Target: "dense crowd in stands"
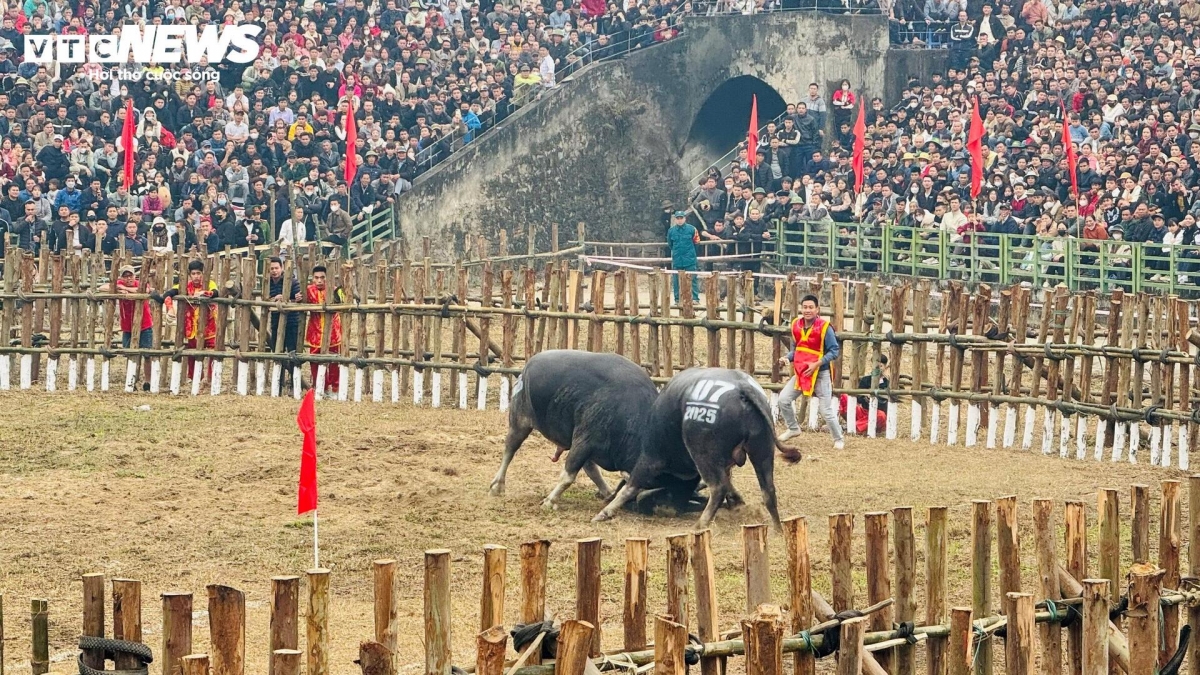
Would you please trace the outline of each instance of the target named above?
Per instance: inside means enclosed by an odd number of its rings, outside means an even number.
[[[1196,167],[1200,136],[1200,53],[1200,2],[1117,0],[1019,0],[995,4],[989,0],[928,0],[922,5],[905,0],[894,7],[900,17],[910,10],[957,17],[951,27],[947,68],[926,80],[908,82],[899,101],[885,103],[877,97],[865,102],[865,166],[862,193],[855,194],[852,156],[858,93],[848,81],[830,95],[814,83],[806,99],[787,106],[787,112],[760,132],[754,167],[744,153],[729,166],[713,167],[689,196],[690,217],[703,237],[718,235],[760,244],[779,221],[835,238],[853,221],[858,235],[832,245],[870,246],[887,227],[904,226],[948,234],[952,246],[995,244],[998,234],[1020,235],[1036,243],[1033,255],[1044,264],[1061,264],[1067,238],[1148,243],[1154,255],[1168,255],[1172,246],[1200,244],[1200,174]],[[966,148],[973,101],[978,101],[983,125],[982,166],[973,167]],[[1181,248],[1180,281],[1200,282],[1200,258],[1194,249]],[[1077,195],[1072,189],[1064,143],[1064,122],[1077,156]],[[1129,266],[1128,248],[1118,245],[1109,265]],[[971,173],[978,168],[983,174],[981,194],[971,198]],[[1095,243],[1078,243],[1082,251],[1098,249]],[[917,242],[912,255],[920,256],[924,248]]]
[[[342,245],[350,233],[352,215],[382,207],[410,188],[415,177],[587,62],[675,37],[679,0],[647,0],[626,9],[597,0],[197,0],[26,0],[0,6],[0,228],[27,251],[124,248],[133,254],[170,248],[206,251],[279,242],[285,247],[320,240]],[[113,34],[147,25],[223,26],[249,23],[261,26],[259,55],[251,64],[187,62],[166,69],[178,77],[164,80],[162,66],[79,64],[25,60],[25,35]],[[130,99],[135,113],[133,187],[123,188],[123,128]],[[348,150],[345,119],[353,103],[358,141]],[[356,153],[356,169],[348,181],[343,168],[347,152]]]

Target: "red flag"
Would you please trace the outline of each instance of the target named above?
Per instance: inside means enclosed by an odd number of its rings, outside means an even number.
[[[981,191],[984,168],[983,164],[982,141],[984,134],[983,123],[979,111],[978,99],[976,99],[972,107],[972,115],[969,128],[967,148],[970,156],[971,168],[971,199],[977,198]]]
[[[1072,193],[1077,201],[1079,197],[1077,170],[1077,156],[1070,135],[1068,118],[1066,110],[1064,106],[1063,112],[1062,139],[1068,162]]]
[[[122,147],[124,154],[124,160],[122,178],[122,184],[127,190],[131,188],[133,181],[135,160],[134,143],[134,112],[132,99],[128,99],[126,105],[126,115],[123,126],[122,139]]]
[[[318,500],[317,483],[317,460],[316,451],[317,447],[315,421],[314,389],[309,389],[303,400],[297,418],[297,424],[303,435],[303,442],[299,483],[297,513],[302,514],[307,513],[316,509]]]
[[[352,184],[356,176],[357,160],[355,147],[357,140],[357,133],[354,109],[353,95],[348,96],[348,110],[345,121],[346,151],[346,160],[344,178],[347,184]]]
[[[752,95],[752,103],[747,140],[747,164],[753,169],[757,164],[757,149],[759,140],[758,131],[758,125],[757,102],[756,95]]]
[[[858,114],[854,129],[855,135],[852,160],[855,177],[854,188],[855,194],[861,193],[865,171],[865,160],[866,130],[863,97],[859,96]]]

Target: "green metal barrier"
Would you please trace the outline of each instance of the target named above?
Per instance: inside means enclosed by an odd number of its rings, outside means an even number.
[[[398,229],[396,224],[394,207],[390,206],[382,209],[376,209],[368,213],[357,214],[352,223],[351,234],[347,243],[347,251],[357,248],[365,253],[373,253],[378,240],[390,240],[398,237]]]
[[[868,274],[882,274],[1003,284],[1027,283],[1037,288],[1066,284],[1072,291],[1095,290],[1106,293],[1117,288],[1130,292],[1144,291],[1171,294],[1200,294],[1200,246],[1144,244],[1121,241],[966,232],[962,235],[937,228],[911,227],[890,224],[842,223],[827,221],[780,222],[776,222],[776,261],[779,265]]]

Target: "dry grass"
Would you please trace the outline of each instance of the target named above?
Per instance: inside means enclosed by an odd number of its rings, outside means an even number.
[[[27,393],[2,395],[0,489],[0,587],[6,599],[7,662],[12,673],[29,672],[29,597],[50,598],[52,671],[72,672],[81,605],[79,575],[90,572],[143,580],[145,639],[158,653],[161,639],[158,594],[172,589],[194,592],[197,610],[205,609],[205,584],[226,583],[247,592],[247,666],[252,673],[265,670],[270,575],[299,573],[311,565],[311,524],[294,513],[299,450],[294,400]],[[501,413],[319,402],[322,563],[332,568],[332,672],[353,673],[358,641],[372,637],[370,566],[373,559],[395,556],[400,562],[401,663],[404,674],[422,670],[422,549],[446,547],[453,551],[454,661],[469,665],[477,625],[482,544],[499,543],[510,547],[508,618],[516,618],[516,545],[536,537],[552,540],[548,608],[559,617],[571,616],[574,600],[573,539],[597,535],[605,539],[603,571],[605,648],[619,647],[623,564],[622,539],[632,536],[652,538],[651,609],[663,606],[662,537],[691,528],[693,517],[624,515],[615,521],[594,526],[589,519],[600,508],[589,483],[567,491],[559,511],[546,514],[538,507],[559,469],[546,460],[552,449],[542,438],[530,439],[511,469],[506,498],[490,499],[487,489],[501,452],[506,420]],[[803,463],[776,471],[784,515],[809,514],[816,587],[829,590],[825,515],[843,510],[858,514],[903,505],[915,507],[920,543],[925,506],[951,506],[951,603],[969,602],[969,501],[1016,493],[1021,499],[1022,528],[1031,529],[1029,501],[1034,497],[1085,500],[1093,518],[1096,487],[1158,482],[1179,473],[1151,467],[1046,458],[1021,452],[976,450],[861,439],[839,454],[829,449],[827,436],[809,433],[800,439],[811,446]],[[762,520],[753,475],[747,467],[735,475],[751,506],[720,514],[714,533],[722,627],[732,627],[745,606],[738,525]],[[774,534],[770,542],[775,597],[785,599],[782,540]],[[206,615],[196,613],[195,651],[203,651],[208,641]],[[858,598],[863,598],[861,514],[856,522]],[[1033,587],[1033,572],[1025,569],[1026,587]]]

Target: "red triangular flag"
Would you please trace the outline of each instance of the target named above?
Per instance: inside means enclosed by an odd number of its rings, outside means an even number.
[[[348,185],[352,185],[356,176],[357,162],[356,149],[357,135],[356,122],[354,108],[353,93],[348,96],[348,110],[345,121],[346,151],[346,160],[344,174],[344,179]]]
[[[863,97],[859,96],[858,114],[854,129],[853,167],[855,175],[854,190],[856,195],[861,193],[865,172],[865,160],[866,130]]]
[[[756,95],[752,95],[752,103],[747,140],[747,164],[753,169],[757,163],[757,149],[759,141],[758,131],[759,127],[758,125],[757,102]]]
[[[1062,139],[1068,162],[1068,168],[1072,190],[1074,197],[1078,202],[1079,194],[1077,172],[1077,164],[1078,160],[1076,154],[1070,135],[1067,112],[1064,105],[1063,110]]]
[[[122,139],[122,149],[124,153],[124,159],[122,177],[122,184],[127,190],[131,188],[133,181],[135,160],[134,143],[134,115],[133,102],[131,98],[126,102],[126,115],[123,126]]]
[[[971,168],[971,199],[977,198],[981,191],[984,166],[983,165],[982,141],[984,134],[983,124],[979,111],[978,98],[972,104],[972,114],[968,134],[967,150],[970,156]]]
[[[318,502],[317,479],[317,467],[314,390],[310,388],[303,400],[297,418],[297,424],[303,436],[302,452],[298,492],[297,513],[302,514],[315,510]]]

